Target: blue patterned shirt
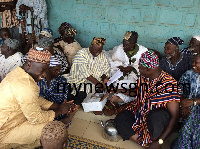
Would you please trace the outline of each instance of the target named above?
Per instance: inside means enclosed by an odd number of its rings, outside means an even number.
[[[191,99],[196,98],[200,98],[200,76],[197,72],[196,74],[193,69],[186,71],[181,77],[179,81],[180,86],[182,90],[182,95],[183,97]]]
[[[38,83],[39,88],[40,86],[40,91],[39,95],[44,98],[48,100],[49,101],[56,103],[61,103],[65,100],[67,100],[68,90],[68,86],[66,78],[60,75],[58,77],[51,80],[49,87],[47,86],[47,82],[45,78],[39,82]]]

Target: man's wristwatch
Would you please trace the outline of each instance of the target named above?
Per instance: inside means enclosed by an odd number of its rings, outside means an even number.
[[[163,139],[159,139],[158,142],[159,144],[163,144],[164,143]]]
[[[197,101],[193,100],[193,105],[196,106],[197,106]]]

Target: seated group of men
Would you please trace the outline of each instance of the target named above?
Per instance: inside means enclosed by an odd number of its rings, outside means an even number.
[[[82,48],[75,53],[74,57],[70,57],[70,71],[66,72],[66,61],[63,57],[63,51],[53,48],[53,43],[48,31],[42,33],[47,37],[42,37],[38,40],[38,44],[31,48],[25,56],[25,62],[21,63],[22,56],[17,52],[18,42],[10,37],[9,34],[1,30],[0,34],[3,40],[0,58],[2,58],[1,70],[0,97],[0,148],[32,148],[40,146],[41,133],[44,126],[49,122],[54,120],[58,120],[68,126],[71,120],[87,93],[92,92],[102,92],[106,90],[106,84],[111,76],[118,70],[123,71],[123,76],[117,81],[115,85],[120,84],[121,88],[117,89],[115,93],[110,99],[114,106],[119,103],[126,103],[120,110],[115,120],[117,129],[124,140],[132,140],[147,148],[153,149],[160,148],[169,135],[173,132],[179,120],[179,111],[184,119],[186,119],[183,123],[183,129],[190,124],[192,127],[187,132],[193,140],[186,141],[184,130],[180,129],[179,141],[174,143],[174,148],[180,148],[187,145],[194,147],[198,146],[199,138],[198,134],[199,126],[199,118],[191,124],[191,119],[198,116],[199,107],[199,93],[198,88],[200,83],[199,79],[200,69],[200,58],[199,54],[200,44],[200,36],[194,36],[191,41],[189,49],[185,49],[179,52],[179,45],[184,42],[176,36],[168,40],[165,45],[165,52],[166,56],[159,60],[159,54],[154,50],[149,50],[141,45],[137,44],[138,34],[132,31],[125,34],[123,40],[123,44],[114,48],[113,53],[110,59],[102,52],[106,39],[98,37],[94,37],[89,48]],[[63,23],[58,31],[62,31],[62,27],[67,27],[71,30],[64,30],[69,35],[77,33],[69,27],[69,24]],[[12,64],[7,65],[11,60],[7,59],[15,59],[15,54],[20,63],[18,68]],[[60,139],[60,148],[66,147],[66,139]],[[185,88],[184,84],[189,84],[190,91]],[[179,78],[182,85],[180,90],[178,83]],[[71,40],[74,36],[67,36],[67,40]],[[135,84],[133,93],[131,83]],[[45,143],[42,142],[43,148]],[[87,84],[92,84],[92,87]],[[64,136],[66,137],[67,131]]]

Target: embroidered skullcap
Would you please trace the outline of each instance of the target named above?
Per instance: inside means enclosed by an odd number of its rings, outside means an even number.
[[[69,36],[73,36],[77,34],[77,33],[76,29],[72,28],[69,28],[65,29],[65,34],[67,34]]]
[[[43,145],[45,144],[52,147],[59,147],[57,146],[63,143],[67,140],[68,136],[68,134],[65,124],[60,121],[50,121],[52,122],[48,122],[43,128],[41,134],[41,140]]]
[[[136,36],[136,39],[138,37],[138,33],[134,31],[126,31],[125,35],[124,35],[123,39],[128,40],[132,37],[130,36]]]
[[[196,39],[199,41],[200,41],[200,35],[196,35],[192,37]]]
[[[44,48],[37,48],[35,49],[31,49],[29,50],[27,60],[29,60],[40,63],[44,63],[49,64],[50,62],[51,57],[51,53],[49,51],[45,50],[42,49]]]
[[[144,52],[141,56],[140,60],[140,64],[145,67],[150,68],[155,68],[159,66],[159,59],[157,55],[151,50]]]
[[[169,41],[165,42],[167,43],[173,44],[177,46],[180,45],[181,45],[185,42],[181,39],[179,38],[181,37],[173,37],[167,40]]]
[[[53,55],[52,54],[50,61],[50,67],[55,67],[53,66],[61,65],[61,61]]]
[[[51,29],[47,28],[46,28],[42,30],[40,34],[41,35],[43,35],[49,38],[51,38],[53,34],[53,31]]]
[[[106,38],[96,37],[94,37],[92,43],[92,44],[96,44],[100,46],[103,46],[106,42]]]
[[[7,38],[4,42],[6,45],[12,49],[18,49],[19,45],[19,41],[15,39]]]
[[[69,23],[65,22],[64,21],[61,25],[62,27],[63,25],[65,29],[69,28],[73,28],[72,27]]]

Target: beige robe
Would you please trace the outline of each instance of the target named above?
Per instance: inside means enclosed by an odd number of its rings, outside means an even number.
[[[42,129],[48,122],[53,120],[55,116],[55,112],[51,110],[48,110],[52,103],[43,98],[39,96],[39,88],[33,78],[20,67],[17,68],[10,72],[3,80],[0,85],[0,148],[15,148],[19,147],[24,148],[33,148],[40,145],[39,139],[40,139]]]
[[[82,48],[79,43],[75,40],[74,42],[69,44],[65,42],[63,40],[59,42],[61,47],[62,47],[63,51],[67,58],[69,66],[71,67],[72,63],[72,60],[76,54],[81,48],[82,50]]]

